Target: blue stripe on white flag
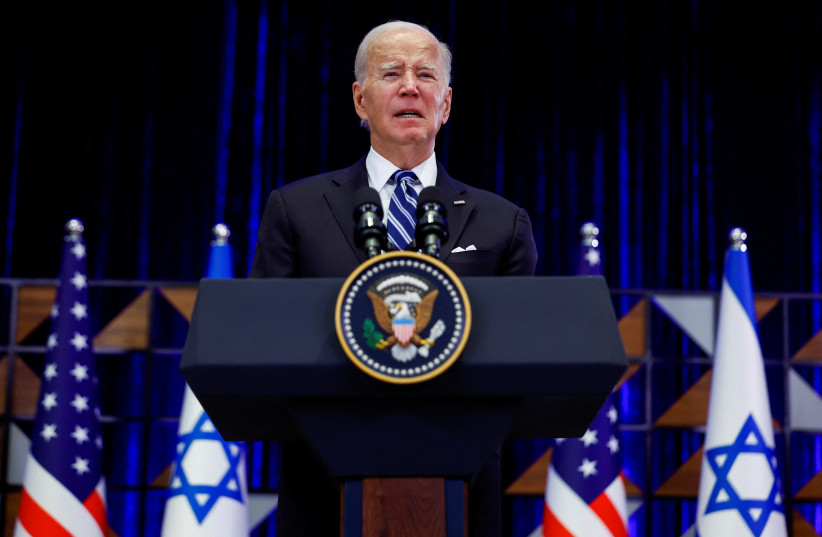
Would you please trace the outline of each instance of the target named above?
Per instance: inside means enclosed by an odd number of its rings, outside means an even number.
[[[754,305],[754,301],[748,256],[745,251],[737,250],[731,250],[727,253],[725,272],[725,278],[750,319],[753,326],[756,330],[757,323]]]

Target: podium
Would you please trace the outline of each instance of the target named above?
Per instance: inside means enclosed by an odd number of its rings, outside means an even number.
[[[371,377],[356,367],[343,352],[334,328],[334,308],[343,279],[286,279],[202,280],[181,362],[181,372],[224,439],[253,441],[302,439],[310,445],[333,477],[343,484],[343,537],[406,535],[398,527],[410,522],[397,519],[377,521],[381,529],[370,530],[374,504],[389,510],[393,493],[414,495],[415,486],[424,489],[420,510],[435,513],[437,531],[427,529],[425,535],[465,536],[465,485],[507,437],[537,438],[581,436],[628,365],[609,292],[601,276],[547,277],[462,278],[474,314],[470,336],[459,360],[437,377],[418,384],[390,384]]]

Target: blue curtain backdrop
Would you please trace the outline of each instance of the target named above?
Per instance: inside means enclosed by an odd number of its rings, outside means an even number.
[[[42,244],[71,216],[84,219],[90,248],[103,253],[90,269],[95,278],[196,279],[205,265],[209,229],[219,220],[231,225],[238,275],[247,272],[260,212],[270,188],[310,174],[351,164],[368,149],[368,134],[359,127],[350,98],[354,53],[360,37],[372,26],[394,17],[426,24],[452,47],[454,55],[454,113],[439,137],[438,155],[457,179],[503,194],[528,209],[533,219],[543,274],[572,274],[578,225],[591,218],[603,229],[607,277],[612,286],[717,289],[726,232],[737,224],[749,230],[756,289],[820,291],[820,209],[822,162],[822,2],[797,0],[775,7],[704,2],[642,1],[462,2],[227,0],[129,6],[17,2],[3,8],[7,81],[3,96],[3,162],[0,265],[3,276],[54,276],[57,260]]]
[[[368,134],[360,128],[352,104],[353,58],[360,39],[372,26],[397,17],[426,25],[451,46],[454,55],[452,116],[438,138],[437,155],[457,179],[501,194],[530,211],[540,255],[539,274],[575,274],[580,223],[594,219],[602,230],[603,272],[613,289],[719,290],[727,233],[735,225],[748,230],[754,290],[822,293],[822,1],[791,0],[776,6],[735,5],[705,1],[552,0],[540,3],[489,1],[467,2],[224,0],[97,6],[21,1],[3,7],[0,25],[5,36],[0,195],[0,278],[52,278],[59,272],[55,241],[69,217],[81,218],[86,226],[90,279],[198,281],[206,265],[211,227],[221,221],[230,225],[236,275],[248,273],[262,209],[270,189],[311,174],[350,165],[368,150]],[[627,464],[629,477],[652,490],[701,445],[701,433],[688,431],[644,432],[659,415],[709,368],[709,358],[658,318],[650,319],[656,330],[649,354],[689,359],[636,376],[623,388],[624,443],[643,457]],[[124,416],[173,416],[180,392],[177,357],[135,354],[108,367],[119,388],[106,405],[109,413]],[[129,489],[166,462],[139,460],[113,477],[111,511],[134,514],[135,521],[118,521],[122,535],[151,535],[165,495],[154,490],[140,512],[140,494]],[[693,521],[694,501],[659,501],[635,518],[639,535],[667,535],[673,519],[685,531]],[[276,488],[275,445],[250,447],[250,487]],[[137,422],[124,425],[110,440],[116,453],[141,453],[148,441]],[[516,458],[505,463],[508,474],[515,477],[551,444],[542,440],[511,446]],[[822,437],[794,442],[793,459],[813,459],[796,484],[819,472]],[[526,536],[541,512],[540,498],[528,505],[506,505],[507,517],[525,521],[511,533]],[[771,364],[772,406],[776,419],[784,418],[782,365]],[[186,326],[154,325],[168,348],[181,346]],[[812,332],[820,329],[820,302],[798,313]],[[174,385],[153,391],[162,395],[145,403],[142,377]],[[163,423],[162,451],[172,449],[176,423]],[[822,391],[819,366],[800,371],[817,392]],[[782,355],[781,343],[763,342],[766,358]],[[822,507],[814,503],[816,531],[822,531]],[[637,301],[616,301],[619,315]],[[96,306],[117,311],[125,299]]]

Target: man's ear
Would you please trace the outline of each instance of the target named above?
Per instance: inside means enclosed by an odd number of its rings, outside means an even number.
[[[451,106],[452,98],[452,88],[448,87],[444,102],[445,106],[442,119],[443,126],[447,121],[450,115]]]
[[[352,91],[355,110],[360,119],[364,120],[368,120],[367,112],[363,103],[364,96],[362,87],[359,82],[354,82],[352,86]]]

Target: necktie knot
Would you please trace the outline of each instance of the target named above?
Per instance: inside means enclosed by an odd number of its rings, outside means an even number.
[[[396,185],[398,186],[401,185],[405,188],[411,187],[417,180],[417,177],[413,171],[409,170],[397,170],[392,176]]]
[[[410,170],[398,170],[392,176],[395,186],[389,205],[387,224],[388,241],[399,250],[405,249],[413,240],[416,221],[417,194],[412,185],[418,180],[414,172]]]

